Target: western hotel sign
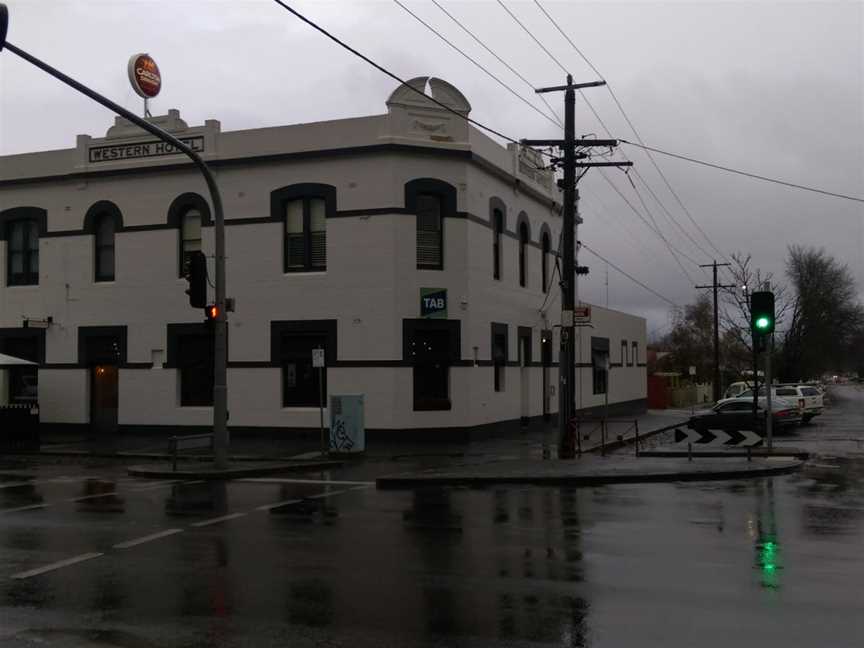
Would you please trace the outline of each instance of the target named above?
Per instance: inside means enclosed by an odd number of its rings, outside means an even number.
[[[131,144],[107,145],[93,147],[89,149],[89,162],[93,163],[134,159],[158,157],[168,155],[181,154],[176,148],[170,144],[156,140]],[[204,136],[185,138],[178,138],[193,150],[200,153],[204,151]]]

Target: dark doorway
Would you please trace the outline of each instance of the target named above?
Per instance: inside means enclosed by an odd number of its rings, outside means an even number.
[[[118,424],[119,389],[119,373],[117,365],[107,364],[100,364],[90,368],[91,384],[91,404],[90,408],[91,432],[97,435],[112,435],[116,433]]]
[[[88,368],[90,393],[90,425],[91,433],[96,436],[115,436],[118,427],[119,393],[119,367],[126,362],[126,326],[114,327],[79,327],[79,361]]]

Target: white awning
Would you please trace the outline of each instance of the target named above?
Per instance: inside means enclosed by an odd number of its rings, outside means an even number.
[[[6,367],[21,366],[34,366],[38,364],[27,360],[11,356],[0,353],[0,368]]]

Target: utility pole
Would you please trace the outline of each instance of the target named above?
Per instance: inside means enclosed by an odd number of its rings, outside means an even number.
[[[522,140],[521,144],[528,146],[553,146],[563,150],[563,159],[555,160],[563,163],[563,180],[558,183],[563,190],[563,254],[561,278],[562,299],[561,340],[559,355],[559,437],[558,449],[559,458],[574,458],[576,453],[574,436],[569,432],[569,424],[575,413],[575,354],[574,321],[576,268],[575,263],[575,239],[577,183],[577,168],[584,168],[582,175],[592,166],[630,166],[631,162],[576,162],[589,157],[587,153],[577,153],[577,147],[598,147],[611,148],[618,145],[618,140],[580,139],[575,138],[575,89],[604,86],[605,80],[579,84],[573,84],[572,75],[567,74],[566,85],[536,89],[537,93],[564,91],[565,113],[564,139],[546,140]]]
[[[714,349],[714,367],[713,390],[713,400],[716,402],[720,400],[721,392],[720,355],[719,330],[718,299],[718,289],[723,288],[735,288],[735,285],[726,285],[718,284],[718,267],[731,265],[728,263],[718,263],[715,259],[712,264],[703,264],[699,267],[713,267],[713,281],[711,286],[696,286],[695,289],[700,289],[713,288],[713,305]]]

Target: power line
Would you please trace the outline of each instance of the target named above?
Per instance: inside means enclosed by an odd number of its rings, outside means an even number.
[[[545,47],[513,12],[504,4],[502,0],[497,0],[498,3],[513,19],[534,41],[558,66],[565,74],[569,74],[569,72],[565,66]]]
[[[399,0],[393,0],[395,4],[401,8],[430,31],[482,71],[517,98],[553,124],[559,127],[563,127],[556,115],[554,119],[545,113],[517,92],[509,85],[502,80],[479,62],[457,46],[406,6]]]
[[[502,0],[497,0],[499,5],[501,5],[513,19],[531,38],[561,69],[567,72],[566,68],[563,65],[542,43],[512,12],[503,4]],[[597,120],[603,129],[606,133],[608,137],[612,138],[610,130],[600,116],[598,112],[593,105],[584,92],[580,88],[580,93],[582,97],[586,104]],[[563,32],[563,31],[545,10],[543,10],[542,6],[538,4],[538,5],[547,17],[551,20],[558,30],[561,31],[571,44],[583,58],[587,61],[587,59],[569,38]],[[680,224],[671,216],[671,213],[659,199],[655,193],[652,190],[651,193],[654,198],[661,206],[666,214],[669,215],[670,220],[676,225],[684,231]],[[660,231],[659,227],[647,207],[645,206],[646,211],[654,222],[654,228],[657,233],[663,240],[669,248],[668,240],[667,242],[665,238]],[[692,279],[683,268],[679,260],[676,257],[676,263],[681,267],[688,279],[692,284]],[[592,69],[596,73],[602,78],[602,75],[600,75],[598,70],[589,62],[589,64]],[[705,253],[697,243],[696,246],[703,254]],[[674,257],[675,252],[670,248],[671,251]],[[693,239],[688,234],[688,238],[692,241]],[[705,255],[710,258],[711,257],[710,253]],[[658,170],[662,175],[662,171]],[[699,265],[698,262],[694,264]],[[646,182],[646,186],[648,186]],[[641,195],[640,200],[641,202]],[[628,121],[629,124],[629,118]],[[637,135],[638,138],[638,132]],[[631,182],[632,185],[632,179]]]
[[[675,199],[679,206],[694,226],[708,243],[710,247],[722,257],[728,261],[724,253],[717,248],[687,208],[650,152],[646,151],[647,156],[658,173],[666,186]],[[602,79],[606,80],[600,72],[564,31],[558,23],[540,3],[539,0],[533,0],[537,6],[589,67]],[[619,100],[611,85],[607,82],[606,87],[611,97],[627,123],[640,143],[645,144],[640,134]]]
[[[670,246],[676,252],[698,267],[698,263],[687,255],[683,253],[677,248],[668,243],[655,227],[651,225],[639,211],[615,184],[609,179],[608,175],[601,170],[601,175],[604,179],[627,205],[645,226],[654,234]]]
[[[421,90],[410,85],[404,80],[346,43],[281,0],[272,0],[278,5],[346,50],[353,54],[381,72],[433,103],[471,124],[479,128],[495,135],[507,141],[518,145],[519,141],[479,122],[476,120],[461,113],[432,97],[427,95]],[[543,151],[538,151],[541,155],[552,156]]]
[[[601,255],[582,242],[580,242],[580,246],[593,255],[605,262],[620,273],[647,291],[651,293],[672,306],[676,308],[681,308],[678,304],[648,286],[625,271],[618,266]]]
[[[450,12],[446,9],[436,0],[431,0],[433,4],[437,7],[476,42],[510,71],[533,90],[535,89],[535,85],[533,84],[490,48]],[[560,117],[546,99],[544,94],[537,95],[555,117],[559,126],[564,127]]]
[[[652,213],[648,208],[646,203],[638,189],[629,174],[625,175],[631,185],[643,209],[648,215],[652,222],[658,235],[664,243],[669,251],[672,255],[681,270],[691,283],[694,283],[691,275],[687,272],[676,253],[677,249],[672,246],[668,240],[662,233]],[[683,256],[697,265],[700,265],[686,254],[678,252]]]
[[[704,166],[751,178],[785,186],[802,190],[852,201],[862,203],[864,203],[864,197],[860,197],[833,192],[813,187],[785,181],[725,166],[651,147],[643,144],[639,144],[620,138],[620,142],[639,148]]]

